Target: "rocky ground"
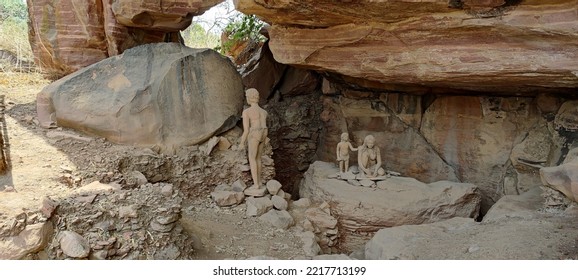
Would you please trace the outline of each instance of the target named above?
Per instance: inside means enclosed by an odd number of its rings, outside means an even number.
[[[223,181],[223,177],[249,178],[248,172],[227,169],[210,161],[206,155],[206,147],[199,147],[170,156],[160,156],[152,150],[116,145],[104,140],[84,135],[65,129],[44,129],[37,126],[35,100],[36,94],[49,82],[34,74],[0,73],[0,90],[5,96],[6,111],[4,118],[6,126],[7,153],[11,167],[7,174],[0,177],[0,237],[7,238],[22,231],[25,227],[44,224],[48,218],[39,211],[46,196],[59,205],[49,219],[54,225],[56,233],[45,251],[26,257],[56,259],[67,258],[59,247],[64,231],[76,231],[86,237],[92,247],[90,258],[124,259],[129,258],[234,259],[246,258],[264,255],[281,259],[304,258],[302,243],[293,230],[276,230],[258,218],[245,216],[244,204],[233,207],[218,207],[208,196],[217,181]],[[171,214],[176,214],[180,219],[168,232],[147,230],[155,221],[175,219]],[[223,162],[225,158],[236,158],[241,169],[246,164],[236,152],[229,149],[229,154],[214,152],[210,155],[221,159],[214,162]],[[82,187],[95,181],[101,181],[105,187],[84,193]],[[158,193],[166,184],[175,188],[167,199]],[[168,244],[181,244],[164,252],[158,249]],[[188,188],[189,184],[196,184],[195,178],[204,182],[194,189]],[[273,176],[272,167],[267,167],[267,179]],[[152,179],[141,182],[143,174]],[[155,178],[149,171],[159,173],[160,177]]]
[[[371,233],[351,233],[344,239],[345,234],[332,214],[329,204],[288,201],[283,203],[283,195],[269,195],[259,201],[243,196],[244,202],[236,201],[229,206],[217,206],[215,187],[223,182],[231,186],[238,179],[249,182],[246,162],[241,155],[226,144],[238,137],[238,129],[224,136],[228,141],[213,141],[213,148],[203,145],[180,150],[173,155],[161,155],[150,149],[115,145],[103,139],[82,135],[67,129],[45,129],[38,127],[35,115],[35,95],[47,82],[34,74],[16,74],[0,73],[0,91],[5,97],[4,133],[10,168],[7,174],[0,176],[0,258],[57,259],[79,258],[98,259],[239,259],[271,257],[281,259],[309,259],[321,253],[352,253],[355,258],[464,259],[499,259],[520,258],[543,259],[578,259],[578,237],[576,233],[576,207],[554,195],[536,204],[535,197],[513,196],[487,215],[481,224],[471,221],[443,222],[426,225],[394,227],[379,236],[374,247],[364,245],[375,235]],[[292,224],[275,225],[268,212],[279,214],[285,206],[293,218]],[[402,241],[410,244],[393,252],[389,240],[399,237],[401,231]],[[6,245],[23,243],[30,245],[35,254]],[[266,178],[274,177],[273,163],[268,161]],[[335,246],[342,238],[351,245],[346,249]],[[532,207],[518,207],[528,202]]]

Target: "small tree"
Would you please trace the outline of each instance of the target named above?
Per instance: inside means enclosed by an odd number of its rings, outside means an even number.
[[[11,19],[17,21],[21,21],[26,22],[28,17],[27,6],[23,1],[19,0],[2,0],[0,3],[0,21],[3,21],[7,19]]]
[[[227,53],[234,46],[250,41],[263,42],[267,39],[262,35],[259,32],[264,25],[264,22],[259,19],[254,15],[246,15],[242,14],[242,15],[230,23],[224,28],[224,32],[226,36],[227,40],[222,42],[222,46],[221,53]]]

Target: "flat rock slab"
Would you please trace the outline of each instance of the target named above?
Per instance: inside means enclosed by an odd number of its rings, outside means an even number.
[[[348,231],[361,231],[374,232],[382,228],[410,224],[430,223],[456,217],[477,218],[480,206],[481,198],[475,185],[445,181],[436,182],[429,185],[408,177],[391,177],[386,180],[378,181],[376,188],[356,187],[344,181],[335,179],[328,179],[327,175],[337,173],[337,168],[331,163],[317,161],[313,163],[305,174],[300,190],[301,197],[309,197],[313,202],[331,201],[331,213],[338,217],[341,227]]]
[[[263,187],[259,188],[251,187],[244,190],[244,194],[248,196],[259,197],[265,196],[266,192],[267,194],[267,189]]]
[[[193,145],[204,142],[214,135],[232,128],[239,119],[243,105],[243,85],[240,76],[230,61],[213,50],[205,49],[192,49],[176,43],[159,43],[139,46],[126,51],[121,55],[109,58],[79,70],[47,86],[38,94],[37,101],[38,119],[42,127],[49,127],[55,123],[59,126],[68,127],[100,137],[104,137],[113,142],[141,146],[157,146],[163,151],[173,151],[180,146]]]
[[[218,190],[220,191],[215,191],[211,193],[211,196],[213,200],[217,205],[222,207],[236,205],[242,203],[245,197],[245,196],[242,192],[226,191],[222,191]]]
[[[327,230],[336,228],[337,224],[337,220],[332,216],[321,209],[317,208],[310,208],[305,211],[305,217],[317,228],[323,231],[327,231]]]
[[[111,183],[111,184],[100,183],[99,181],[95,181],[79,188],[74,191],[74,194],[86,196],[86,195],[101,194],[116,191],[121,189],[120,185]]]

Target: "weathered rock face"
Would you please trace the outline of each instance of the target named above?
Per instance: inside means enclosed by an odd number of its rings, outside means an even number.
[[[253,56],[251,59],[240,71],[242,75],[244,85],[248,88],[254,88],[258,90],[260,94],[260,103],[267,101],[283,77],[283,75],[287,68],[287,66],[276,62],[273,57],[269,48],[269,44],[265,43]]]
[[[335,148],[342,132],[348,132],[354,147],[361,145],[365,136],[371,134],[375,136],[377,145],[381,150],[382,159],[386,169],[399,172],[404,176],[412,177],[427,183],[442,180],[458,181],[472,183],[479,187],[483,196],[482,208],[484,213],[504,195],[518,194],[542,185],[538,171],[541,167],[559,165],[570,149],[578,144],[578,123],[573,116],[576,101],[549,95],[540,95],[536,97],[493,97],[485,96],[409,95],[347,88],[336,82],[324,80],[324,94],[321,100],[323,110],[320,116],[323,126],[317,152],[317,159],[329,162],[335,162]],[[356,164],[355,152],[349,164]]]
[[[578,16],[576,12],[577,0],[477,1],[453,1],[439,0],[423,2],[391,0],[375,1],[358,1],[353,5],[347,1],[312,1],[308,0],[288,1],[236,0],[237,9],[248,14],[255,14],[273,25],[270,31],[270,46],[276,60],[282,63],[337,73],[359,79],[357,83],[372,83],[371,87],[419,92],[427,92],[429,88],[436,88],[514,94],[554,91],[572,92],[578,85]]]
[[[520,195],[505,196],[495,204],[481,223],[477,223],[473,220],[459,217],[435,223],[420,225],[409,225],[384,229],[377,232],[364,248],[365,259],[498,259],[558,259],[562,256],[562,252],[566,251],[575,244],[575,226],[576,212],[568,211],[558,214],[553,214],[548,211],[539,211],[538,208],[543,207],[543,200],[540,196],[541,190],[534,190]]]
[[[486,207],[499,199],[504,191],[498,192],[496,186],[504,184],[504,178],[510,173],[515,173],[509,160],[515,145],[521,142],[527,133],[539,120],[540,116],[535,107],[531,106],[532,98],[456,97],[446,96],[437,98],[425,111],[422,121],[421,132],[427,140],[449,165],[455,167],[458,176],[461,181],[475,183],[480,187],[486,198],[484,205]],[[515,154],[526,160],[546,160],[550,146],[548,142],[543,142],[543,146],[533,147],[529,151],[545,151],[539,159],[530,158],[524,153]],[[548,132],[544,126],[540,132]],[[517,180],[512,174],[512,180]]]
[[[427,185],[412,178],[402,177],[392,177],[382,181],[378,181],[376,188],[353,186],[344,181],[333,179],[328,179],[328,175],[337,173],[339,171],[334,164],[316,161],[305,174],[304,182],[300,189],[300,196],[309,198],[313,201],[326,201],[330,202],[332,214],[337,217],[340,224],[340,229],[352,232],[374,232],[382,228],[411,224],[429,223],[456,217],[467,217],[474,218],[478,216],[481,198],[475,185],[442,181]]]
[[[430,182],[441,180],[457,180],[457,173],[430,145],[419,131],[419,120],[421,116],[421,102],[419,98],[408,98],[404,101],[399,100],[400,96],[396,94],[385,94],[381,95],[368,92],[362,95],[364,99],[360,99],[349,92],[344,92],[343,96],[337,97],[323,97],[324,110],[320,116],[325,125],[318,153],[319,159],[330,162],[335,161],[335,148],[340,139],[341,132],[349,132],[353,147],[360,146],[367,135],[372,134],[376,140],[376,144],[381,150],[382,159],[387,169],[399,172],[405,176],[414,177],[421,181]],[[407,119],[408,123],[404,122],[400,115],[411,115],[418,119],[417,126],[411,126],[411,116]],[[357,162],[356,156],[351,156],[350,165]],[[403,108],[399,115],[393,110],[398,108]],[[398,101],[401,106],[395,106]]]
[[[157,146],[164,151],[173,151],[180,146],[202,143],[216,133],[223,132],[233,127],[239,118],[243,104],[243,86],[239,75],[229,61],[212,50],[204,49],[191,49],[175,43],[161,43],[141,46],[132,49],[117,57],[113,57],[68,76],[46,87],[38,96],[38,116],[42,126],[49,126],[54,121],[60,126],[69,127],[106,138],[113,142],[143,146]],[[143,71],[131,71],[131,69],[140,69]]]
[[[56,1],[48,0],[34,1],[28,0],[27,2],[30,19],[29,37],[37,65],[57,75],[61,76],[72,72],[80,68],[97,62],[107,57],[107,47],[106,36],[102,19],[103,12],[103,6],[100,0],[83,1],[83,2],[67,0],[63,1]]]
[[[292,194],[297,194],[297,190],[296,186],[302,178],[302,174],[314,160],[320,133],[321,123],[319,116],[321,111],[321,107],[319,103],[319,94],[315,93],[314,94],[284,97],[282,100],[273,100],[267,104],[265,108],[269,111],[268,123],[272,145],[274,150],[273,157],[275,161],[276,177],[283,185],[285,190]]]
[[[91,0],[82,2],[69,0],[58,1],[54,0],[45,0],[35,1],[27,0],[30,19],[30,31],[29,38],[35,56],[36,64],[41,66],[44,70],[56,76],[63,76],[79,69],[120,53],[132,47],[148,43],[179,40],[178,31],[188,27],[194,15],[200,15],[213,6],[223,1],[221,0],[182,0],[162,1],[158,0],[140,1],[118,0]]]
[[[558,166],[541,168],[540,170],[540,174],[543,184],[563,193],[566,197],[574,201],[578,202],[578,157],[575,156],[578,152],[578,148],[571,150],[562,164]]]
[[[203,13],[210,8],[224,1],[222,0],[149,0],[144,1],[122,0],[112,0],[112,10],[115,15],[118,22],[124,26],[155,30],[168,31],[179,31],[185,29],[191,22],[193,16]]]

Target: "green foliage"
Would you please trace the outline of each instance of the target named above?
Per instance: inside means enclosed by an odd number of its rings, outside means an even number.
[[[0,0],[0,21],[4,21],[10,19],[16,21],[21,21],[26,22],[28,18],[28,13],[26,4],[21,0]]]
[[[210,32],[205,31],[205,29],[198,23],[193,22],[188,28],[181,32],[186,45],[193,48],[217,48],[220,44],[220,38],[216,35]]]
[[[225,34],[227,34],[229,40],[223,44],[221,51],[225,53],[234,45],[240,42],[249,41],[253,41],[262,42],[266,40],[264,36],[259,33],[260,29],[264,26],[264,22],[263,22],[254,15],[241,15],[241,16],[227,24],[227,25],[224,29]]]

